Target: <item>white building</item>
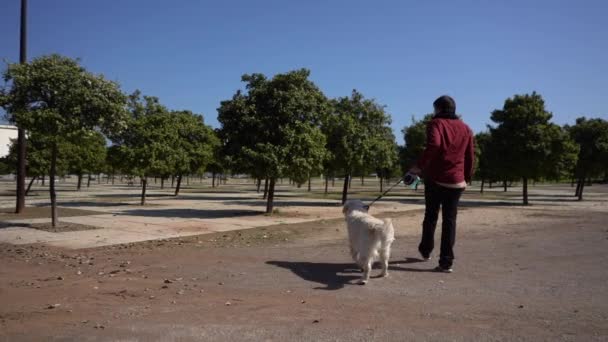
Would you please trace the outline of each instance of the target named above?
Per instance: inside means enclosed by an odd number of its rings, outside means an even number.
[[[17,139],[18,135],[18,131],[16,126],[6,125],[0,125],[0,158],[7,156],[9,152],[9,148],[12,139]]]

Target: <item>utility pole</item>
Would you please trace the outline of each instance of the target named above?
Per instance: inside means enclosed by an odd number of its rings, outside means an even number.
[[[17,177],[17,194],[16,213],[22,213],[25,207],[25,189],[26,167],[26,136],[25,131],[22,127],[18,127],[18,154]],[[26,63],[27,57],[26,58],[27,46],[27,0],[21,0],[21,15],[20,38],[20,63]]]

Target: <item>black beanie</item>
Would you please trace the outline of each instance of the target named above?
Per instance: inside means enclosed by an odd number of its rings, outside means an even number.
[[[443,95],[435,100],[433,104],[434,108],[436,108],[440,114],[444,114],[455,115],[456,111],[456,105],[454,99],[449,96],[445,95]]]

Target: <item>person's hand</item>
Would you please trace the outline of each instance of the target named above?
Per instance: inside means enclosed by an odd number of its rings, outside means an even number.
[[[419,167],[415,166],[411,168],[408,172],[415,175],[420,175],[422,171]]]

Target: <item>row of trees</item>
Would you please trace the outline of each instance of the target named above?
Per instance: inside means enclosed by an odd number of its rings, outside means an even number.
[[[57,220],[55,186],[55,176],[68,173],[77,175],[79,189],[84,175],[100,172],[138,177],[142,186],[141,205],[145,204],[147,182],[150,177],[177,178],[176,196],[179,192],[182,178],[190,174],[231,172],[248,174],[265,183],[268,213],[272,213],[277,179],[288,178],[300,185],[319,175],[324,175],[326,193],[329,181],[337,177],[343,178],[342,202],[346,200],[352,176],[376,173],[380,178],[381,192],[384,179],[401,174],[413,164],[424,148],[427,122],[432,118],[431,114],[403,129],[404,146],[399,147],[392,132],[390,116],[382,105],[354,90],[350,96],[329,99],[309,78],[310,72],[304,68],[268,78],[261,74],[249,74],[241,77],[245,87],[220,104],[218,112],[219,129],[215,130],[204,124],[203,117],[189,111],[169,110],[156,97],[143,95],[138,91],[126,96],[116,83],[87,71],[75,60],[57,55],[39,57],[28,64],[10,64],[3,73],[5,84],[0,90],[0,104],[8,114],[8,120],[28,130],[28,174],[32,177],[49,175],[54,225]],[[524,203],[528,203],[527,186],[528,180],[578,178],[577,194],[582,198],[585,179],[597,175],[607,168],[608,133],[605,120],[580,118],[574,126],[561,127],[552,123],[541,96],[534,93],[507,99],[502,109],[492,112],[489,130],[477,135],[477,174],[482,183],[502,181],[523,180]]]
[[[218,120],[221,125],[219,136],[223,143],[223,154],[226,158],[230,169],[236,172],[249,174],[258,179],[265,179],[268,185],[267,214],[272,212],[276,179],[287,177],[300,184],[319,174],[324,174],[326,192],[330,178],[337,176],[345,178],[341,201],[346,201],[351,175],[376,172],[382,179],[392,174],[398,164],[397,147],[390,125],[391,121],[383,106],[355,91],[349,96],[329,100],[309,78],[310,73],[306,68],[283,74],[279,74],[270,79],[261,74],[244,75],[241,80],[246,84],[245,91],[238,90],[230,100],[222,101],[218,113]]]
[[[0,91],[0,104],[6,111],[10,121],[28,130],[28,170],[31,177],[49,175],[49,188],[52,207],[52,222],[54,226],[58,223],[55,184],[56,175],[71,173],[78,174],[80,186],[83,174],[99,171],[107,164],[115,172],[140,177],[142,186],[142,206],[145,202],[147,177],[177,175],[177,193],[183,175],[196,172],[212,161],[214,152],[220,144],[212,129],[204,124],[202,116],[186,111],[171,111],[160,104],[157,98],[143,96],[137,91],[128,96],[123,93],[117,83],[107,80],[103,76],[90,73],[75,60],[57,55],[51,55],[38,58],[27,64],[9,64],[3,75],[5,85]],[[112,147],[106,148],[110,141]]]

